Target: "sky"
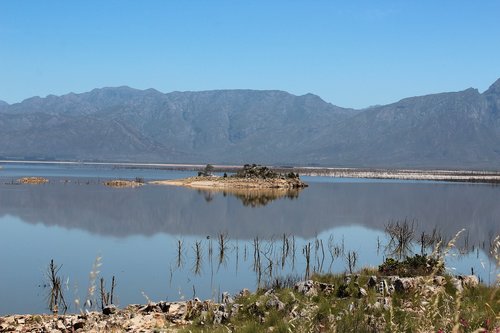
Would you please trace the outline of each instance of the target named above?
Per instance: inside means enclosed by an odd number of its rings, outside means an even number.
[[[335,105],[358,108],[395,102],[406,97],[448,91],[458,91],[473,87],[482,92],[500,77],[500,1],[424,1],[323,1],[319,0],[177,1],[132,1],[122,0],[48,1],[0,0],[0,99],[13,104],[29,97],[85,92],[95,88],[126,85],[138,89],[154,88],[162,92],[222,89],[270,89],[283,90],[298,95],[312,93]]]

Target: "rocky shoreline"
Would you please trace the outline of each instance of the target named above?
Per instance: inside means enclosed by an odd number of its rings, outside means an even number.
[[[210,300],[202,301],[197,298],[192,300],[175,302],[150,302],[144,305],[130,305],[122,309],[112,305],[103,308],[102,312],[94,312],[83,311],[79,314],[54,315],[12,315],[0,317],[0,332],[38,332],[42,333],[91,332],[169,332],[190,331],[201,327],[207,329],[222,327],[229,332],[237,332],[242,321],[247,324],[249,319],[262,328],[257,331],[273,332],[278,324],[273,322],[276,313],[290,326],[292,331],[302,332],[306,326],[320,332],[334,328],[349,316],[358,316],[360,311],[367,323],[375,332],[384,331],[393,323],[388,322],[383,314],[401,311],[413,314],[416,318],[425,316],[427,308],[436,297],[446,300],[460,294],[464,303],[467,291],[478,290],[481,286],[476,276],[427,276],[409,277],[348,274],[340,277],[336,283],[321,282],[322,278],[297,282],[289,286],[273,286],[251,293],[247,288],[233,296],[223,293],[219,304]],[[330,311],[323,313],[325,304],[333,307],[346,303],[346,307],[337,313]],[[500,321],[488,323],[490,328],[500,329]],[[423,297],[415,303],[415,295]],[[492,303],[493,310],[499,305]],[[474,291],[474,298],[478,296],[478,292]],[[309,321],[312,326],[307,326]]]
[[[308,185],[299,180],[293,179],[243,179],[214,176],[198,176],[196,177],[191,177],[182,179],[170,180],[161,180],[148,182],[151,184],[161,185],[181,186],[202,189],[295,189],[307,187]]]

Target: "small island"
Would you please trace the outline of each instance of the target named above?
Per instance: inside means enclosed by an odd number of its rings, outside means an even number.
[[[41,177],[24,177],[17,180],[17,182],[21,184],[44,184],[49,182],[49,180],[45,178]]]
[[[204,171],[200,171],[196,177],[190,177],[181,179],[153,181],[149,184],[164,185],[183,186],[188,187],[205,189],[209,188],[214,189],[223,189],[227,188],[240,189],[299,189],[309,186],[301,180],[298,174],[292,172],[284,174],[278,173],[265,166],[245,164],[242,169],[231,175],[216,176],[212,174],[214,168],[210,164],[206,166]]]
[[[144,181],[134,180],[129,180],[115,179],[117,180],[113,180],[105,181],[104,184],[105,185],[109,187],[120,188],[133,188],[138,187],[144,185]]]

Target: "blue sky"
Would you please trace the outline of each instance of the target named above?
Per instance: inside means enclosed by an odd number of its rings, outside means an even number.
[[[284,90],[296,94],[313,93],[336,105],[357,108],[394,102],[405,97],[445,91],[455,91],[473,87],[483,91],[500,76],[500,1],[269,1],[250,0],[246,1],[42,1],[0,0],[0,99],[13,104],[31,96],[87,91],[97,87],[127,85],[138,89],[155,88],[163,92],[239,88]]]

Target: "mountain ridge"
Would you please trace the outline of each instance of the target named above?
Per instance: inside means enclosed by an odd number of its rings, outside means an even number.
[[[458,92],[448,92],[405,98],[393,103],[358,110],[336,106],[311,93],[298,96],[279,90],[236,89],[174,92],[164,93],[154,89],[139,90],[127,86],[98,88],[80,94],[70,93],[61,96],[33,97],[14,104],[0,103],[0,156],[5,158],[26,159],[55,159],[138,162],[238,163],[288,164],[363,167],[430,167],[497,169],[500,161],[500,78],[482,93],[472,87]]]

